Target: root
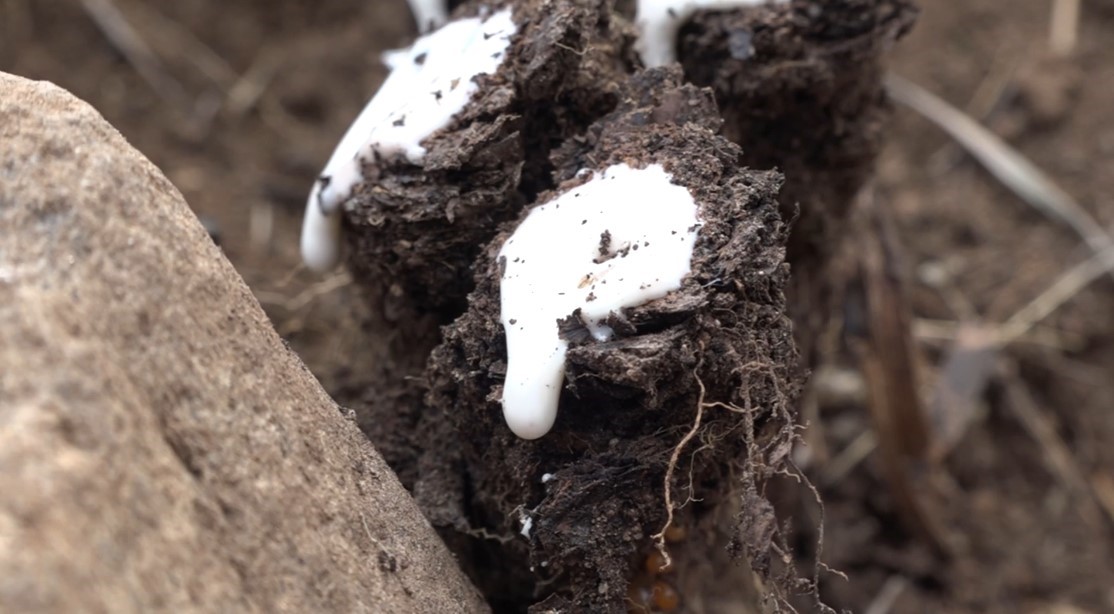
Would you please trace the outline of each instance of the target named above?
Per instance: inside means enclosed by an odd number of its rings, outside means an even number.
[[[812,481],[790,460],[789,465],[785,470],[785,474],[804,486],[811,492],[818,507],[819,515],[816,525],[817,534],[815,559],[813,563],[813,573],[812,584],[810,592],[817,610],[826,614],[835,614],[835,610],[823,602],[819,593],[820,588],[821,574],[826,573],[849,582],[848,576],[843,572],[827,565],[823,560],[825,535],[826,509],[819,491]]]
[[[695,417],[690,428],[674,448],[668,463],[663,482],[663,497],[666,509],[666,518],[661,530],[651,536],[657,551],[661,554],[663,562],[662,569],[672,566],[672,560],[666,545],[665,532],[673,524],[675,508],[680,508],[695,500],[693,496],[691,465],[689,476],[689,491],[687,500],[675,507],[672,489],[672,482],[683,453],[692,441],[699,433],[702,426],[705,409],[718,408],[744,416],[746,432],[747,461],[748,465],[766,467],[766,462],[756,462],[755,426],[753,411],[749,398],[745,408],[720,401],[706,402],[706,388],[698,373],[703,362],[696,364],[693,374],[699,389]],[[788,401],[778,386],[776,377],[770,377],[778,395],[783,416],[788,421],[785,427],[794,432],[794,427],[788,414]],[[761,363],[751,363],[744,366],[742,370],[753,370],[768,369],[769,365]],[[714,447],[712,442],[705,441],[704,445],[693,452],[691,462],[695,465],[695,456],[702,450]],[[791,431],[790,436],[795,437],[795,433]],[[768,469],[763,472],[769,474]]]
[[[680,441],[672,452],[665,474],[663,487],[666,512],[666,521],[659,532],[651,536],[654,541],[656,548],[663,558],[662,569],[672,566],[672,560],[666,547],[665,534],[674,521],[674,510],[671,484],[682,453],[686,447],[699,432],[703,418],[703,413],[706,406],[705,401],[706,389],[698,373],[702,360],[694,369],[693,374],[699,387],[699,393],[696,410],[696,414],[691,428]]]

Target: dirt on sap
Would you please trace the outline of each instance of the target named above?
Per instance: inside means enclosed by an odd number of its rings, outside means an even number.
[[[452,503],[459,507],[433,514],[475,531],[511,536],[509,541],[474,542],[504,569],[522,570],[516,575],[484,570],[485,594],[518,595],[519,603],[539,602],[534,610],[625,611],[632,569],[656,546],[653,536],[672,524],[699,544],[707,541],[705,517],[717,515],[744,491],[758,492],[770,474],[783,468],[793,434],[791,404],[800,383],[782,289],[789,272],[782,259],[786,228],[778,216],[776,196],[781,180],[776,173],[743,170],[738,164],[738,149],[711,131],[719,122],[710,91],[682,85],[679,71],[655,70],[635,76],[618,110],[560,149],[554,158],[563,189],[583,181],[575,176],[583,168],[599,171],[619,162],[639,167],[658,162],[695,196],[703,221],[693,258],[693,271],[679,291],[615,317],[616,338],[602,343],[575,332],[575,313],[564,332],[570,341],[565,388],[555,429],[538,441],[519,440],[504,425],[499,400],[507,353],[500,318],[498,252],[510,228],[488,246],[476,263],[477,286],[465,314],[444,330],[445,341],[433,352],[429,370],[430,406],[425,413],[429,436],[422,466],[448,465],[461,474],[455,484],[468,486]],[[740,514],[736,539],[755,569],[768,569],[775,520],[767,503],[768,518]],[[424,475],[415,490],[422,506],[424,492],[444,492],[446,484],[426,484]],[[681,579],[698,565],[679,556],[672,565]],[[440,480],[451,471],[430,474]]]
[[[680,72],[654,71],[628,83],[630,36],[606,6],[547,3],[518,7],[515,18],[526,25],[508,53],[508,63],[489,79],[476,105],[429,142],[428,170],[374,161],[364,166],[372,180],[357,190],[356,207],[347,217],[358,279],[387,303],[397,322],[418,324],[395,334],[413,341],[404,348],[407,371],[384,383],[394,400],[363,409],[370,437],[384,449],[435,526],[440,527],[481,589],[505,609],[572,607],[600,611],[625,611],[636,559],[665,541],[652,538],[689,499],[702,499],[701,508],[673,521],[705,545],[732,541],[766,578],[776,523],[771,505],[739,509],[737,535],[724,534],[723,515],[745,488],[756,502],[765,479],[783,469],[793,432],[790,407],[800,382],[783,296],[785,230],[776,208],[777,175],[741,170],[738,148],[714,135],[721,123],[711,91],[680,86]],[[623,338],[607,344],[592,343],[571,327],[567,394],[557,432],[533,443],[517,440],[501,421],[496,384],[506,370],[495,262],[496,239],[474,266],[475,253],[511,214],[545,186],[574,179],[583,168],[600,170],[618,162],[663,165],[707,207],[701,274],[689,279],[686,292],[614,318]],[[412,367],[429,353],[437,320],[450,317],[475,269],[477,286],[464,317],[448,327],[425,375]],[[688,577],[709,554],[706,547],[689,547],[691,565],[678,558],[670,581],[699,585]],[[474,168],[441,173],[437,164],[480,159],[502,166],[485,175]],[[712,583],[732,591],[750,584],[741,569]],[[473,187],[492,176],[505,188],[486,192]],[[569,55],[557,36],[593,52]],[[532,100],[549,96],[544,112],[526,111]],[[722,403],[715,415],[703,418],[705,404]],[[430,405],[413,402],[428,385]],[[591,123],[619,103],[621,111]],[[430,292],[444,292],[438,301],[425,300]],[[797,590],[783,582],[779,595]]]
[[[158,70],[181,85],[156,92],[75,3],[58,0],[0,2],[0,70],[56,82],[92,103],[165,173],[218,232],[223,247],[285,337],[334,396],[356,412],[381,451],[439,524],[452,523],[461,508],[476,528],[445,532],[469,567],[507,570],[485,595],[506,612],[533,602],[537,578],[556,579],[541,590],[556,590],[575,571],[587,583],[586,569],[549,574],[550,559],[532,560],[519,522],[504,526],[512,486],[491,475],[488,508],[464,506],[479,495],[462,465],[396,461],[422,455],[421,411],[391,412],[424,403],[426,356],[441,341],[438,317],[407,311],[400,288],[356,288],[347,272],[318,278],[298,269],[297,234],[308,190],[341,135],[385,74],[376,54],[408,44],[416,32],[404,1],[259,2],[113,0],[162,62]],[[947,463],[955,484],[942,518],[969,545],[948,560],[937,559],[899,524],[875,457],[849,464],[870,424],[861,397],[828,402],[810,419],[810,459],[799,457],[825,499],[825,562],[849,576],[820,575],[823,597],[831,606],[859,611],[891,601],[892,611],[1007,612],[1108,611],[1113,570],[1108,522],[1114,429],[1108,403],[1114,397],[1110,282],[1101,280],[1046,322],[1054,333],[1008,350],[1017,377],[1072,454],[1088,488],[1107,497],[1095,524],[1079,491],[1066,486],[999,386]],[[932,320],[954,319],[966,302],[988,321],[1003,321],[1086,254],[1074,237],[1021,206],[932,126],[903,110],[887,123],[880,88],[850,88],[830,63],[866,61],[862,50],[889,46],[909,22],[902,2],[889,14],[871,10],[888,3],[794,1],[780,9],[759,8],[733,16],[699,15],[683,30],[679,50],[690,79],[737,88],[739,102],[719,104],[738,133],[744,160],[758,170],[776,166],[786,175],[782,204],[802,203],[788,257],[830,247],[805,232],[808,203],[848,196],[884,136],[889,140],[878,165],[878,197],[893,213],[911,265],[915,316]],[[741,490],[733,499],[686,503],[668,545],[677,566],[654,573],[652,536],[665,510],[662,494],[638,480],[662,481],[669,459],[695,418],[694,364],[682,368],[626,348],[633,357],[607,364],[582,345],[574,383],[585,398],[601,399],[625,390],[613,376],[634,363],[669,375],[658,391],[679,409],[670,428],[643,451],[621,443],[613,453],[593,438],[596,464],[576,464],[586,446],[567,436],[562,454],[576,467],[568,493],[524,454],[500,458],[513,442],[501,440],[497,400],[484,400],[492,414],[473,427],[496,437],[467,444],[473,457],[486,442],[494,455],[482,463],[533,478],[523,506],[549,501],[555,514],[601,530],[600,550],[618,540],[635,602],[677,590],[680,611],[738,611],[744,582],[725,588],[722,576],[742,572],[724,545],[746,558],[772,533],[762,494],[794,513],[781,550],[808,561],[815,552],[818,507],[780,493],[788,478],[769,483],[765,493]],[[1047,4],[941,0],[925,4],[912,34],[894,47],[890,67],[968,110],[1053,175],[1107,227],[1114,219],[1110,106],[1114,69],[1106,44],[1114,30],[1114,13],[1102,4],[1086,3],[1074,56],[1047,58]],[[835,7],[836,28],[781,42],[820,5]],[[545,191],[577,169],[567,159],[538,163],[532,190]],[[824,299],[794,313],[798,330],[839,316],[839,307]],[[686,464],[723,452],[726,444],[694,439],[685,448]],[[534,539],[567,544],[568,531],[531,516]],[[817,331],[807,363],[846,362]],[[871,114],[830,131],[818,120],[865,107]],[[585,407],[561,412],[569,427],[587,426],[596,413]],[[733,53],[732,67],[760,67],[739,79],[711,69]],[[946,348],[938,339],[921,338],[922,353],[932,365]],[[707,483],[745,484],[744,472],[729,466]],[[818,173],[781,152],[825,161],[830,173]],[[655,338],[677,360],[698,354]],[[687,47],[719,44],[718,55],[691,55]],[[742,530],[732,535],[720,529],[742,510]],[[675,497],[686,502],[687,472],[680,471]],[[815,52],[845,33],[854,43]],[[492,343],[502,332],[493,324],[478,332]],[[789,86],[746,89],[765,78]],[[704,419],[738,416],[711,407]],[[638,460],[629,465],[604,465],[620,455]],[[508,526],[488,540],[478,528]],[[443,444],[464,451],[457,440],[441,434]],[[628,502],[612,494],[616,487],[633,494]],[[635,428],[598,421],[597,429]],[[846,234],[828,226],[819,237]],[[794,111],[778,121],[778,108]]]
[[[616,79],[631,70],[633,37],[627,25],[602,8],[606,3],[546,2],[514,2],[514,20],[518,27],[502,65],[494,74],[479,76],[477,95],[449,125],[425,141],[426,154],[419,167],[402,160],[367,160],[364,166],[365,181],[355,190],[354,208],[345,215],[350,265],[358,283],[373,288],[395,287],[394,294],[418,313],[437,313],[445,323],[463,311],[465,297],[472,286],[472,260],[501,223],[514,217],[538,192],[551,185],[549,151],[568,136],[580,132],[617,104]],[[462,5],[455,14],[465,16],[488,10],[489,3],[473,2]]]
[[[452,124],[426,141],[428,151],[423,168],[396,162],[369,161],[364,169],[372,179],[357,187],[353,210],[346,215],[346,232],[355,279],[372,304],[367,330],[390,339],[390,355],[354,393],[367,398],[356,407],[362,426],[409,486],[414,484],[422,451],[427,444],[419,422],[425,410],[420,400],[427,390],[423,368],[440,335],[439,327],[463,312],[467,293],[473,286],[472,261],[503,222],[516,216],[537,193],[553,183],[549,150],[618,104],[618,77],[632,66],[630,28],[601,11],[602,4],[566,2],[516,3],[514,18],[521,28],[508,51],[508,58],[495,74],[479,78],[481,94]],[[477,13],[480,3],[463,4],[461,14]]]

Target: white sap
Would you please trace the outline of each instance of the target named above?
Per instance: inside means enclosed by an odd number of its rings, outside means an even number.
[[[660,164],[638,169],[620,163],[592,176],[590,180],[533,209],[504,244],[499,255],[505,266],[501,282],[501,320],[506,332],[508,363],[502,401],[505,419],[511,430],[521,438],[534,439],[545,435],[554,423],[563,382],[567,342],[559,336],[558,321],[580,310],[580,316],[595,339],[605,341],[614,333],[604,322],[610,314],[660,298],[679,288],[690,267],[699,224],[697,205],[687,188],[671,183],[671,177]]]
[[[420,37],[410,48],[386,53],[382,59],[392,72],[346,133],[332,155],[308,199],[301,237],[301,249],[304,262],[312,269],[322,271],[334,267],[340,256],[340,209],[362,177],[362,162],[377,154],[380,158],[402,157],[414,164],[420,164],[426,152],[421,142],[450,123],[453,117],[462,111],[477,91],[476,76],[495,72],[503,62],[511,37],[518,31],[508,7],[485,18],[477,17],[451,22],[433,33]]]
[[[767,2],[783,2],[787,0],[638,0],[636,20],[640,33],[636,48],[647,68],[666,65],[675,61],[676,36],[681,26],[699,10],[723,10],[763,4]]]
[[[448,13],[447,0],[408,0],[414,18],[420,32],[424,32],[441,26],[448,18]]]

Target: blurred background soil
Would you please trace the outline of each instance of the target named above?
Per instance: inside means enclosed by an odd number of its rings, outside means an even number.
[[[377,60],[379,51],[404,45],[415,31],[403,0],[266,1],[0,0],[0,71],[53,81],[91,103],[167,175],[211,230],[290,344],[343,406],[365,402],[368,374],[389,359],[390,340],[360,334],[368,305],[343,271],[319,277],[300,269],[297,237],[306,193],[337,141],[386,73]],[[805,413],[813,424],[797,457],[826,502],[824,561],[849,577],[825,576],[822,594],[832,606],[867,612],[1114,612],[1114,287],[1106,276],[1084,289],[991,361],[988,390],[955,410],[967,417],[939,472],[916,487],[932,492],[930,510],[950,546],[950,556],[941,558],[905,527],[895,510],[875,447],[861,376],[834,342]],[[1065,56],[1049,52],[1051,0],[934,0],[925,4],[917,28],[893,53],[891,69],[966,111],[1039,165],[1107,228],[1114,226],[1114,2],[1084,2],[1077,40]],[[955,323],[978,322],[990,332],[1091,254],[1073,233],[1041,216],[993,179],[938,128],[898,106],[872,195],[894,215],[909,285],[927,399],[940,365],[956,342]],[[126,57],[104,26],[122,16],[143,42]],[[813,511],[794,525],[803,551],[812,541]]]

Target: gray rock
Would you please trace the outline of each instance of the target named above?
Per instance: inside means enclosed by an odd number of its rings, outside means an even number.
[[[93,109],[56,86],[0,74],[0,611],[484,612],[487,607],[381,458],[276,334],[255,299],[168,180]]]

